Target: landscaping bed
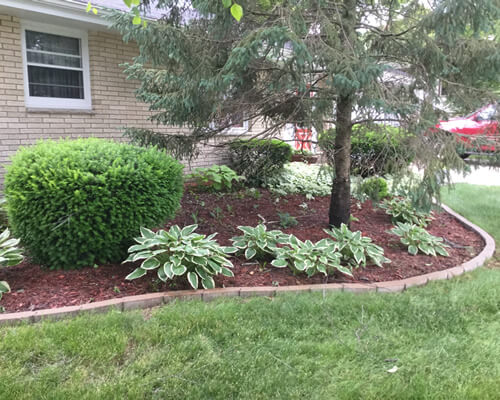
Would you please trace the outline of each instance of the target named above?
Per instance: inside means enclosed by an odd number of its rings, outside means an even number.
[[[351,211],[354,218],[350,228],[354,231],[359,230],[376,244],[384,248],[385,256],[393,261],[382,268],[370,265],[365,268],[354,269],[352,278],[338,272],[327,278],[320,274],[308,279],[305,274],[295,275],[288,269],[273,268],[268,262],[260,265],[252,260],[248,261],[242,256],[232,258],[234,277],[216,276],[215,280],[217,287],[252,286],[279,286],[334,282],[365,283],[397,280],[454,267],[477,255],[483,247],[483,240],[478,234],[467,229],[452,217],[444,212],[437,212],[428,229],[431,234],[443,237],[450,246],[449,257],[434,257],[420,254],[412,257],[400,243],[398,237],[387,232],[392,228],[391,218],[382,209],[376,208],[368,201],[362,204],[353,199]],[[199,225],[198,232],[208,234],[219,232],[216,238],[221,245],[229,245],[231,238],[242,233],[236,227],[242,225],[254,226],[263,222],[271,229],[281,229],[286,233],[293,234],[300,239],[316,241],[327,236],[323,229],[328,228],[329,197],[317,197],[309,201],[304,195],[275,196],[266,190],[244,190],[239,192],[222,194],[202,193],[187,191],[182,201],[180,210],[174,220],[169,222],[166,227],[174,224],[185,226],[195,223]],[[119,265],[105,265],[69,271],[51,270],[30,263],[28,259],[17,266],[1,269],[0,278],[9,282],[12,292],[5,295],[0,302],[7,312],[35,310],[82,304],[113,298],[142,294],[150,292],[191,289],[185,277],[177,277],[171,282],[164,283],[158,279],[155,271],[150,271],[147,276],[128,282],[124,277],[139,266],[140,262]],[[278,213],[287,213],[296,218],[298,225],[285,229],[281,228]]]

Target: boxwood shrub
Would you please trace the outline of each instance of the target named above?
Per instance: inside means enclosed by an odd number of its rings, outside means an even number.
[[[285,163],[291,160],[293,151],[290,145],[278,139],[252,139],[250,140],[240,140],[234,141],[229,145],[232,168],[240,175],[245,176],[247,183],[251,186],[260,186],[266,182],[268,178],[273,175],[282,168]]]
[[[154,148],[146,148],[98,139],[79,139],[75,140],[43,141],[34,146],[21,148],[14,156],[5,176],[5,190],[9,222],[14,235],[19,238],[33,260],[48,267],[70,269],[108,262],[120,261],[126,257],[128,248],[133,238],[139,234],[141,226],[153,227],[173,217],[179,206],[183,191],[182,164]]]

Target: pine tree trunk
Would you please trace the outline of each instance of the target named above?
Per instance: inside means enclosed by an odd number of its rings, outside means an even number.
[[[349,226],[350,222],[350,158],[351,150],[352,116],[355,87],[350,94],[348,90],[338,96],[336,107],[337,112],[336,121],[336,133],[334,149],[335,178],[333,184],[330,204],[329,217],[329,225],[339,227],[343,223]],[[357,38],[355,29],[357,16],[356,11],[357,0],[344,0],[341,18],[342,29],[339,34],[339,38],[344,48],[346,54],[351,54],[354,58]]]
[[[351,143],[351,132],[352,134],[351,116],[353,105],[351,97],[340,97],[337,101],[337,115],[336,132],[334,152],[335,176],[332,188],[329,213],[329,224],[338,228],[343,223],[349,225],[350,221],[350,165]]]

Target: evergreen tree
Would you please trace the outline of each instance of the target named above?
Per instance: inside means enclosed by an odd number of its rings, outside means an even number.
[[[152,119],[160,124],[189,127],[190,135],[159,135],[155,132],[131,129],[128,134],[147,142],[161,144],[179,156],[194,154],[198,142],[217,136],[231,125],[231,119],[243,115],[246,120],[263,119],[268,127],[262,135],[272,135],[289,122],[313,127],[320,131],[333,124],[336,130],[334,152],[335,178],[332,190],[329,223],[336,226],[350,221],[350,153],[352,129],[354,125],[394,121],[420,138],[437,122],[440,112],[435,106],[439,85],[445,82],[448,101],[456,107],[469,108],[484,104],[495,97],[489,86],[498,86],[500,66],[499,42],[495,29],[500,13],[499,0],[265,0],[239,1],[244,10],[244,17],[237,23],[220,0],[157,0],[149,5],[164,10],[164,18],[145,27],[133,25],[130,15],[115,13],[111,18],[126,40],[136,40],[141,54],[125,69],[129,77],[140,81],[137,97],[148,104],[154,112]],[[426,151],[422,146],[414,155],[427,160],[427,176],[443,166],[443,158],[433,143]],[[430,140],[421,140],[419,145],[424,146]]]

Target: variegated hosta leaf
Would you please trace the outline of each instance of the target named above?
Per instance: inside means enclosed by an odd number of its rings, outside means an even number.
[[[234,277],[234,273],[229,269],[225,267],[222,267],[221,270],[222,275],[229,277]]]
[[[10,292],[10,287],[6,281],[0,281],[0,299],[2,293],[6,293]]]
[[[187,272],[187,268],[183,265],[179,265],[181,266],[173,266],[172,270],[174,274],[175,275],[180,276]]]
[[[245,251],[245,258],[248,260],[252,259],[257,253],[257,251],[253,248],[247,248]]]
[[[187,277],[190,284],[195,290],[198,289],[198,275],[194,272],[188,272]]]
[[[163,270],[166,276],[170,279],[174,278],[173,265],[171,262],[165,262],[163,266]]]
[[[208,276],[207,279],[202,279],[202,286],[206,289],[212,289],[215,287],[215,283],[212,277],[210,276]]]
[[[141,268],[145,270],[152,270],[158,268],[160,265],[160,263],[155,257],[144,260],[142,264],[141,263]]]
[[[139,267],[140,268],[138,268],[128,275],[127,275],[125,279],[127,280],[131,280],[139,278],[145,275],[147,272],[146,270]]]
[[[5,266],[14,266],[20,263],[24,258],[22,254],[21,249],[17,247],[20,241],[15,238],[11,238],[9,229],[7,227],[0,235],[0,267]]]
[[[155,233],[152,231],[144,227],[142,227],[140,228],[141,236],[147,239],[150,239],[155,237]]]
[[[288,265],[288,263],[286,259],[282,258],[278,258],[274,260],[271,263],[274,267],[281,268],[287,267]]]

